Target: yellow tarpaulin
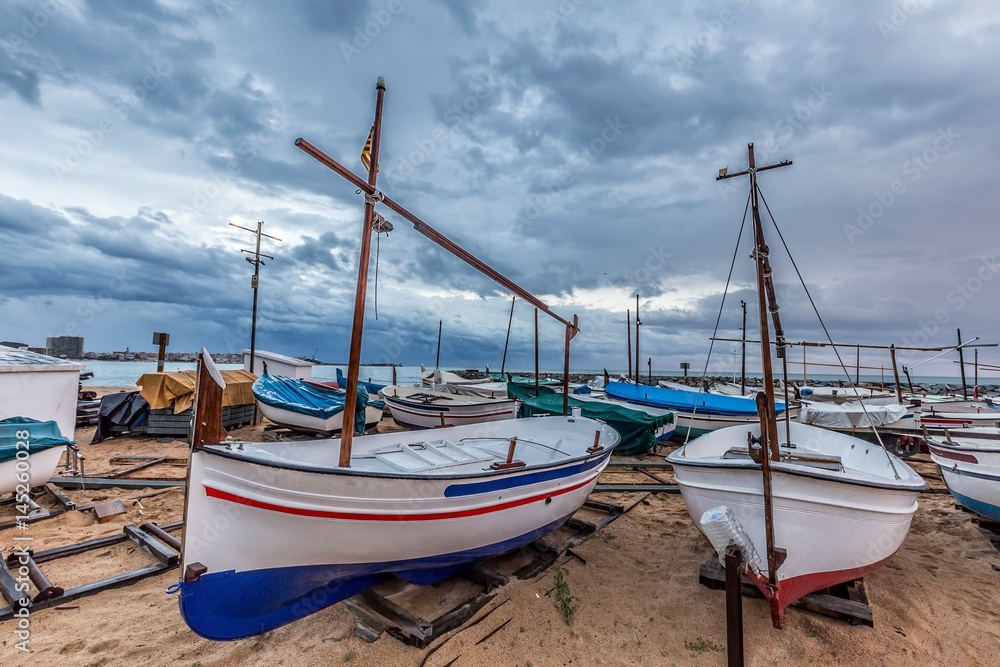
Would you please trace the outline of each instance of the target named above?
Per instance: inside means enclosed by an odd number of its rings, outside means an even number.
[[[136,382],[142,396],[149,404],[151,409],[161,409],[173,407],[174,415],[183,412],[193,405],[196,379],[196,371],[181,371],[143,374]],[[256,376],[246,370],[221,370],[221,374],[227,385],[223,393],[223,407],[227,406],[252,404],[255,400],[251,387],[252,383],[256,380]]]

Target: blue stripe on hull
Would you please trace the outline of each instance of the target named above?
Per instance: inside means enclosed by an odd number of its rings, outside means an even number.
[[[962,505],[971,510],[994,521],[1000,522],[1000,507],[982,501],[976,500],[970,497],[960,493],[949,487],[949,491]]]
[[[519,475],[505,475],[489,481],[448,485],[444,493],[444,497],[457,497],[466,496],[529,485],[575,475],[595,468],[611,455],[609,451],[606,455],[575,465]]]
[[[183,619],[196,634],[211,640],[231,640],[259,634],[303,617],[350,597],[389,578],[390,573],[397,573],[409,581],[424,583],[439,581],[471,564],[508,552],[530,543],[561,526],[572,515],[567,515],[551,523],[517,537],[494,544],[465,551],[409,560],[367,564],[298,566],[241,572],[229,571],[206,574],[193,582],[180,584],[179,606]]]

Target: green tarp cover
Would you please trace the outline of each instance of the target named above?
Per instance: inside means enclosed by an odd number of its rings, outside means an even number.
[[[486,374],[495,381],[507,381],[509,385],[511,382],[525,386],[529,385],[534,388],[535,380],[533,376],[514,376],[509,373],[491,373]],[[539,378],[539,385],[542,386],[548,385],[553,386],[559,386],[563,383],[559,380],[544,378]]]
[[[508,396],[522,401],[535,397],[535,389],[533,384],[529,386],[516,382],[507,382],[508,392]],[[539,396],[550,395],[556,393],[553,386],[539,385]]]
[[[570,396],[569,405],[571,409],[577,407],[581,408],[582,416],[603,421],[616,430],[621,438],[621,442],[615,450],[615,454],[628,456],[641,454],[649,450],[656,442],[656,431],[663,426],[673,423],[673,412],[657,417],[609,402],[585,401]],[[529,417],[543,415],[563,415],[563,396],[553,392],[541,394],[537,397],[528,395],[521,399],[523,403],[520,416]]]
[[[18,441],[28,442],[29,447],[26,451],[24,447],[19,448],[31,454],[37,453],[53,447],[62,446],[75,442],[62,436],[56,421],[41,421],[24,417],[11,417],[0,421],[0,462],[10,461],[16,458]],[[28,439],[17,437],[18,431],[28,431]]]

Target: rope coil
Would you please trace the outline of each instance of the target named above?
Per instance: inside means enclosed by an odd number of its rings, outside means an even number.
[[[378,234],[386,233],[386,235],[394,229],[392,223],[376,212],[374,215],[372,225],[372,231]]]
[[[378,203],[384,201],[384,194],[380,190],[376,189],[371,193],[365,193],[364,197],[367,204],[374,206]]]

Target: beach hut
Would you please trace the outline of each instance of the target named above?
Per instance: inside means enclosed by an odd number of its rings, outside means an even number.
[[[72,440],[75,428],[80,371],[84,368],[83,364],[7,346],[0,346],[0,419],[11,417],[27,417],[43,421],[56,421],[62,434]]]

